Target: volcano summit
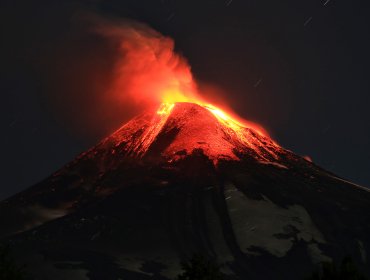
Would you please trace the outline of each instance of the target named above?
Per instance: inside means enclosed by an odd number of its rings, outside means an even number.
[[[228,279],[303,279],[323,261],[338,261],[350,254],[362,271],[370,274],[370,192],[365,188],[348,182],[281,147],[260,130],[252,126],[244,126],[213,106],[190,103],[170,103],[136,117],[97,145],[42,182],[0,204],[0,235],[3,241],[10,243],[19,262],[26,263],[37,279],[174,279],[181,271],[179,263],[195,254],[201,254],[217,261]]]
[[[182,156],[190,154],[195,150],[201,150],[210,159],[217,163],[220,159],[239,160],[242,156],[247,154],[256,159],[264,160],[277,158],[277,154],[281,149],[268,138],[261,133],[250,128],[243,127],[243,125],[237,122],[215,107],[203,106],[192,103],[176,103],[174,104],[162,104],[156,114],[151,113],[135,119],[130,122],[113,134],[113,136],[118,146],[125,142],[125,149],[129,154],[138,155],[145,157],[151,156],[158,157],[169,160],[176,160]]]

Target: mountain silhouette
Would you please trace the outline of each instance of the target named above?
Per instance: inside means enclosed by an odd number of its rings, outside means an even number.
[[[264,133],[252,127],[245,127],[214,108],[190,103],[163,104],[135,118],[42,182],[0,203],[0,241],[9,243],[20,263],[25,263],[36,279],[174,279],[181,271],[181,261],[189,259],[196,253],[217,261],[228,279],[303,279],[324,261],[339,261],[349,254],[363,272],[370,274],[370,192],[365,188],[347,181],[282,147]]]

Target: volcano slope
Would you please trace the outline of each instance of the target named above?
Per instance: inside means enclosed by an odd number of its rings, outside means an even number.
[[[218,115],[210,108],[190,103],[165,104],[158,110],[148,112],[134,119],[44,181],[0,203],[0,239],[10,244],[18,261],[26,266],[36,279],[174,279],[181,271],[180,262],[200,253],[222,264],[222,271],[231,279],[304,279],[323,261],[339,261],[349,254],[363,272],[370,274],[370,192],[366,189],[346,181],[281,147],[266,136],[250,128],[243,127],[222,115]]]

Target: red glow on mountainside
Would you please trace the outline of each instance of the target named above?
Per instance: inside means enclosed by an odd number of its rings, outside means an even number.
[[[253,128],[245,126],[232,118],[221,110],[210,105],[205,105],[186,102],[178,102],[174,103],[162,103],[155,111],[151,110],[132,120],[123,126],[108,139],[113,139],[116,147],[120,147],[124,143],[124,153],[134,157],[144,157],[148,155],[151,158],[165,158],[170,162],[181,158],[185,155],[191,154],[194,150],[201,151],[216,164],[222,159],[233,160],[239,160],[243,157],[248,156],[264,163],[270,163],[278,160],[282,148],[269,138],[258,132]]]
[[[171,111],[175,104],[175,103],[182,102],[194,103],[203,107],[210,111],[222,124],[228,127],[237,133],[238,133],[245,128],[250,128],[252,129],[261,135],[268,136],[268,134],[262,127],[257,124],[244,120],[236,116],[232,113],[227,113],[226,111],[219,108],[213,105],[200,100],[193,99],[187,100],[185,96],[181,96],[183,97],[178,101],[170,102],[166,102],[162,103],[157,112],[157,114],[162,115],[168,115]]]
[[[302,157],[306,160],[306,161],[313,162],[312,158],[310,156],[306,155]]]

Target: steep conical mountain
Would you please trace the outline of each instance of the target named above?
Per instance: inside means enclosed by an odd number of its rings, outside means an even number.
[[[196,253],[213,258],[223,266],[223,271],[232,279],[304,279],[321,261],[338,260],[350,254],[362,270],[370,273],[370,191],[343,180],[295,154],[282,148],[263,133],[251,127],[245,127],[211,106],[202,106],[190,103],[163,104],[163,105],[134,119],[46,180],[0,204],[0,234],[5,241],[11,242],[20,261],[26,263],[38,279],[171,279],[181,272],[180,261],[189,258]]]

